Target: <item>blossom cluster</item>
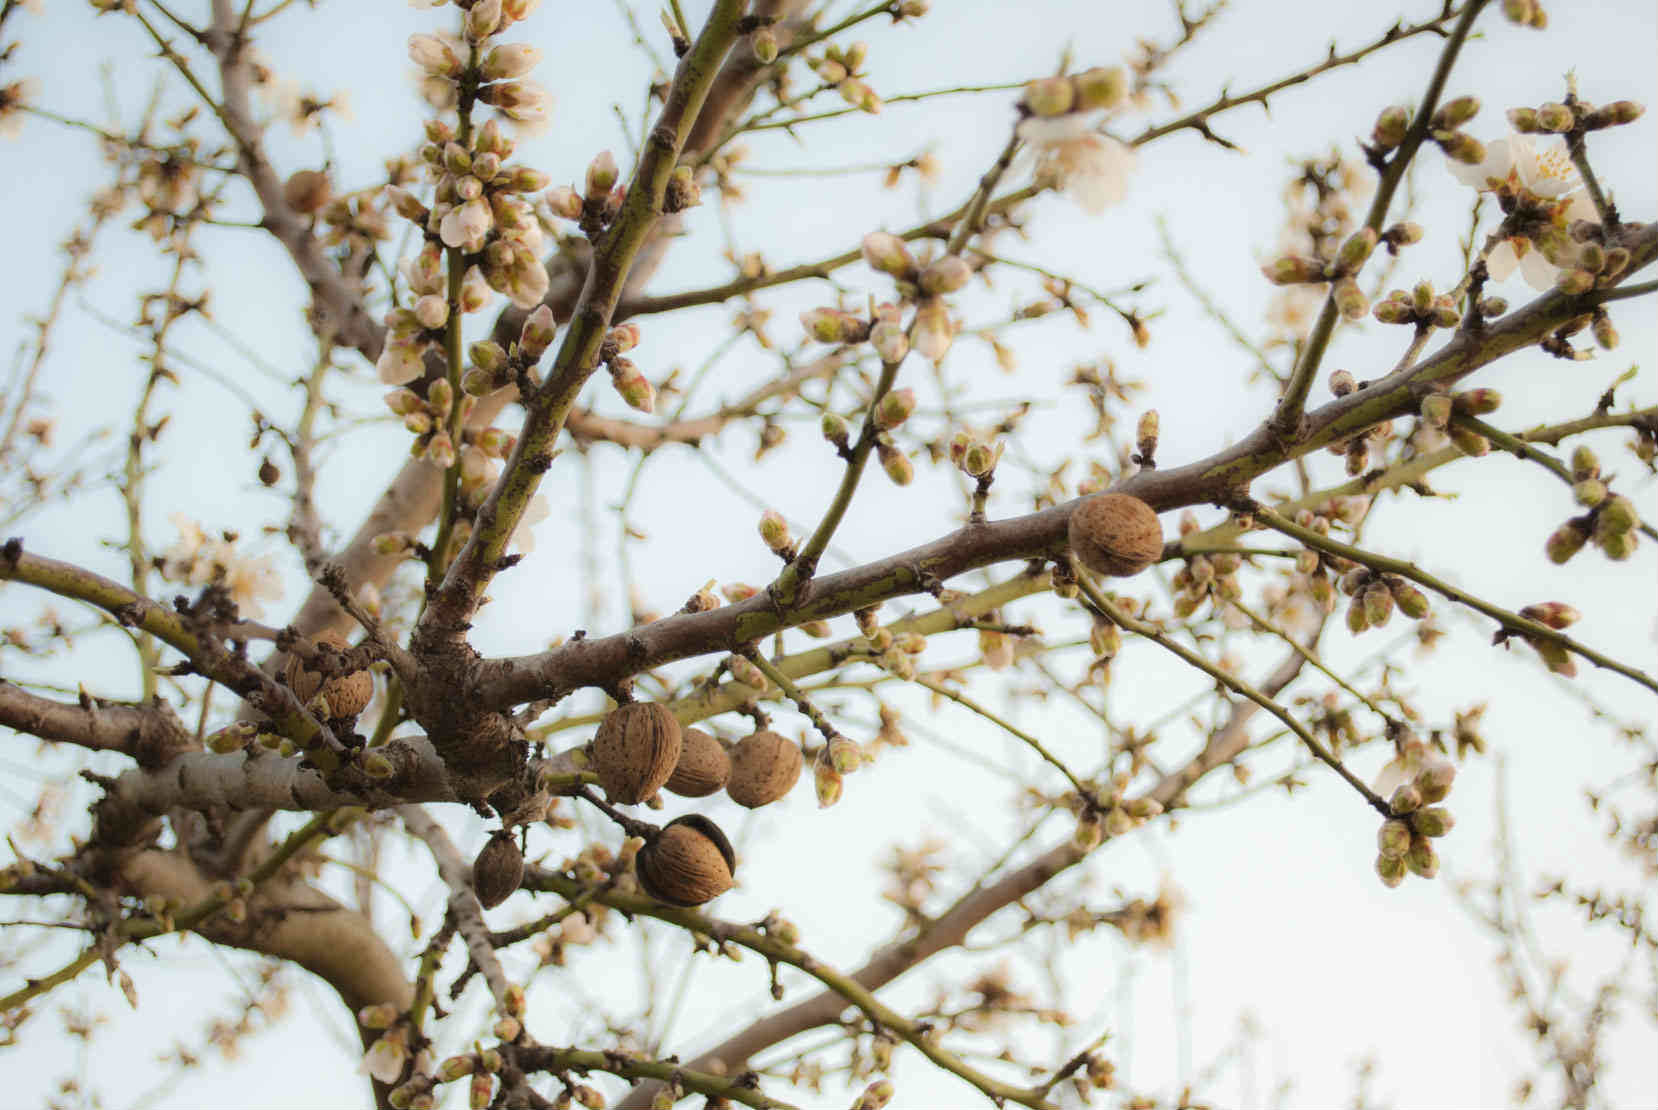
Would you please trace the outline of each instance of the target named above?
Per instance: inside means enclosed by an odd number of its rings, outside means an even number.
[[[229,534],[216,539],[208,536],[199,524],[184,515],[175,513],[170,518],[179,533],[179,540],[162,555],[159,568],[164,577],[176,582],[197,586],[213,585],[223,589],[245,617],[257,619],[265,614],[260,601],[278,601],[284,593],[273,555],[249,556],[236,550],[236,538]]]

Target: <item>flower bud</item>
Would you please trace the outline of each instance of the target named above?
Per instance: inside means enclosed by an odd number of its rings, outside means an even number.
[[[1525,134],[1537,133],[1543,130],[1537,110],[1527,107],[1520,107],[1508,110],[1507,119],[1513,129],[1517,132]]]
[[[972,270],[968,263],[957,255],[949,255],[932,262],[920,276],[919,283],[924,292],[931,294],[943,294],[955,292],[964,287],[972,277]]]
[[[863,238],[861,248],[864,260],[875,270],[899,278],[908,278],[915,271],[915,262],[903,240],[897,236],[887,232],[873,232]]]
[[[1096,656],[1106,658],[1114,656],[1121,649],[1121,631],[1114,622],[1097,618],[1092,625],[1089,640],[1090,647]]]
[[[613,387],[629,407],[648,414],[654,410],[655,389],[630,360],[618,356],[610,362]]]
[[[1348,370],[1340,369],[1331,373],[1328,379],[1328,385],[1332,394],[1338,398],[1346,396],[1356,390],[1357,384],[1355,377]]]
[[[1062,115],[1071,111],[1076,101],[1076,90],[1069,78],[1052,77],[1034,80],[1027,83],[1021,103],[1032,116],[1046,118]]]
[[[1412,840],[1404,858],[1408,869],[1421,877],[1430,879],[1436,877],[1439,867],[1439,860],[1436,852],[1431,843],[1426,837],[1419,834],[1413,834]]]
[[[1262,267],[1262,273],[1273,283],[1278,285],[1321,282],[1325,280],[1324,263],[1317,259],[1293,256],[1284,256]]]
[[[1406,866],[1403,856],[1397,857],[1378,855],[1375,862],[1375,868],[1378,875],[1386,887],[1395,888],[1402,883],[1406,874]]]
[[[849,427],[845,419],[838,414],[831,411],[824,411],[820,421],[820,429],[825,440],[838,447],[847,447],[849,440]]]
[[[460,59],[445,41],[437,36],[429,34],[414,34],[409,37],[407,45],[409,55],[414,64],[426,72],[436,76],[453,78],[461,72],[463,65]]]
[[[1595,280],[1595,274],[1587,270],[1575,268],[1571,269],[1563,269],[1556,281],[1556,288],[1561,292],[1569,296],[1576,296],[1585,293],[1594,288]]]
[[[1413,784],[1424,803],[1429,804],[1436,803],[1448,796],[1456,776],[1456,768],[1449,760],[1441,758],[1432,758],[1416,775]]]
[[[595,157],[588,167],[585,178],[585,195],[589,200],[600,201],[606,199],[619,178],[619,171],[613,155],[609,150],[603,150]]]
[[[1389,800],[1389,808],[1396,814],[1406,814],[1414,811],[1422,806],[1423,800],[1419,790],[1414,784],[1406,784],[1398,787],[1393,793]]]
[[[581,196],[570,186],[557,186],[546,191],[545,198],[553,214],[568,220],[576,220],[581,216],[583,204]]]
[[[1633,503],[1628,498],[1621,495],[1611,495],[1601,506],[1596,516],[1595,525],[1597,532],[1603,531],[1608,534],[1619,535],[1631,532],[1640,525],[1640,519]]]
[[[835,770],[843,775],[853,773],[864,763],[864,753],[857,743],[843,736],[836,736],[828,743],[828,756]]]
[[[994,448],[982,443],[973,443],[966,450],[959,465],[965,474],[974,478],[983,478],[992,472],[1001,454],[1001,444]]]
[[[1454,403],[1448,395],[1441,393],[1433,393],[1423,397],[1419,411],[1424,422],[1433,427],[1443,429],[1448,426],[1454,409]]]
[[[820,808],[827,808],[836,804],[842,795],[843,781],[841,774],[827,761],[820,759],[814,762],[814,787]]]
[[[1620,337],[1608,314],[1603,311],[1597,311],[1592,318],[1591,325],[1592,333],[1598,346],[1604,350],[1614,350],[1618,345]]]
[[[1484,161],[1486,156],[1486,149],[1483,143],[1464,132],[1453,131],[1448,133],[1436,133],[1434,137],[1447,157],[1464,164],[1477,165]]]
[[[424,328],[435,329],[442,328],[448,317],[449,307],[444,297],[434,294],[428,294],[417,299],[413,308],[416,318]]]
[[[1336,264],[1342,275],[1351,275],[1357,273],[1374,249],[1379,239],[1377,232],[1369,227],[1363,227],[1348,237],[1337,253]]]
[[[1336,305],[1346,320],[1354,321],[1364,318],[1369,308],[1369,302],[1354,278],[1345,276],[1335,281],[1331,290]]]
[[[1432,128],[1445,130],[1454,129],[1469,121],[1479,112],[1481,105],[1478,97],[1464,96],[1447,101],[1435,114],[1432,120]]]
[[[1455,824],[1454,816],[1449,810],[1442,807],[1435,806],[1421,809],[1410,815],[1409,824],[1412,829],[1424,837],[1431,838],[1443,837],[1449,833]]]
[[[1593,130],[1632,123],[1644,113],[1644,106],[1636,102],[1627,100],[1619,100],[1597,108],[1590,112],[1583,121],[1584,130]]]
[[[1384,822],[1378,834],[1378,847],[1380,855],[1391,858],[1402,858],[1409,848],[1412,829],[1410,824],[1401,819],[1391,819]]]
[[[1452,425],[1447,431],[1453,444],[1462,454],[1472,457],[1482,457],[1488,453],[1490,448],[1489,441],[1483,436],[1461,425]]]
[[[781,556],[793,546],[787,525],[780,513],[769,510],[763,514],[759,524],[759,534],[770,550],[775,554]]]
[[[501,0],[477,0],[467,12],[464,21],[464,28],[468,40],[474,43],[482,42],[497,31],[501,24],[502,12]]]
[[[511,43],[496,46],[485,55],[481,68],[481,75],[485,81],[512,79],[524,76],[531,72],[540,59],[540,51],[529,43]]]
[[[1583,547],[1589,537],[1589,530],[1575,519],[1565,523],[1553,532],[1546,541],[1545,552],[1550,561],[1556,564],[1564,564]]]
[[[1557,133],[1570,131],[1576,122],[1575,115],[1569,107],[1561,103],[1551,102],[1539,106],[1537,110],[1538,123],[1543,130]]]
[[[886,431],[897,427],[904,423],[913,412],[917,404],[913,389],[906,388],[887,392],[876,405],[873,419],[874,425],[878,430]]]
[[[804,330],[809,337],[819,342],[833,344],[846,342],[846,314],[831,308],[817,308],[801,313],[799,318]]]
[[[1392,593],[1383,581],[1375,581],[1366,587],[1362,596],[1367,624],[1371,627],[1381,627],[1387,624],[1391,617],[1394,609],[1394,601]]]
[[[770,27],[760,27],[749,36],[749,44],[755,58],[759,62],[764,65],[768,65],[776,61],[778,54],[778,44],[775,33]]]
[[[891,364],[902,362],[909,350],[909,340],[902,325],[888,321],[882,321],[874,325],[870,331],[869,340],[877,355],[884,363]]]
[[[556,323],[551,308],[544,303],[536,307],[525,319],[521,328],[518,345],[521,355],[532,363],[540,358],[551,344],[556,330]]]
[[[1409,125],[1409,109],[1403,106],[1392,106],[1383,110],[1379,115],[1373,128],[1372,141],[1375,146],[1385,151],[1397,147],[1404,141]]]
[[[1071,80],[1075,94],[1074,111],[1089,111],[1115,107],[1123,101],[1128,91],[1128,81],[1124,70],[1119,66],[1091,68],[1073,76]]]
[[[1502,399],[1500,392],[1490,388],[1479,388],[1458,392],[1452,396],[1453,404],[1456,412],[1471,415],[1485,415],[1494,412],[1500,407]]]
[[[878,441],[876,447],[880,463],[890,480],[898,486],[907,486],[914,478],[914,468],[909,458],[898,448],[884,441]]]

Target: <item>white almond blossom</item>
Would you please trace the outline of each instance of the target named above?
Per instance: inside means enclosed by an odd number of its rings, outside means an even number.
[[[1037,180],[1054,179],[1069,197],[1093,215],[1101,214],[1106,206],[1120,202],[1126,196],[1129,179],[1138,159],[1134,148],[1097,131],[1098,118],[1086,112],[1048,118],[1029,118],[1019,123],[1017,131],[1020,138],[1030,144],[1037,160]]]
[[[272,555],[252,556],[239,553],[231,540],[210,538],[199,524],[182,514],[174,513],[170,519],[179,532],[179,540],[162,555],[161,574],[174,581],[200,587],[214,582],[224,589],[244,617],[257,620],[265,614],[261,601],[278,601],[284,593],[276,559]]]
[[[1530,136],[1517,134],[1486,145],[1486,158],[1474,166],[1451,161],[1449,167],[1460,181],[1484,193],[1506,188],[1514,192],[1521,205],[1552,210],[1550,223],[1563,228],[1575,220],[1596,220],[1599,216],[1585,191],[1580,176],[1563,148],[1553,145],[1540,151]],[[1512,235],[1501,241],[1485,259],[1492,278],[1501,281],[1509,277],[1518,266],[1523,278],[1535,289],[1544,290],[1554,287],[1561,271],[1527,235]]]

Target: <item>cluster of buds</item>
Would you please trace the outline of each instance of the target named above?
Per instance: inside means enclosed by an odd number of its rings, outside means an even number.
[[[965,287],[973,275],[972,266],[958,255],[948,255],[929,261],[917,261],[901,238],[885,231],[867,234],[860,245],[864,259],[874,270],[894,278],[901,301],[916,303],[915,319],[909,333],[903,331],[896,306],[882,306],[875,326],[868,337],[885,363],[900,361],[911,343],[923,356],[935,362],[943,358],[953,340],[955,330],[944,297]]]
[[[1441,105],[1428,122],[1428,137],[1439,146],[1448,158],[1465,164],[1476,165],[1485,159],[1485,145],[1461,129],[1462,125],[1473,119],[1482,106],[1476,97],[1462,96],[1450,100]],[[1411,113],[1408,107],[1396,105],[1384,109],[1378,116],[1372,131],[1370,150],[1373,159],[1377,159],[1403,144],[1411,127]]]
[[[1392,420],[1383,420],[1372,426],[1359,435],[1331,442],[1326,448],[1329,453],[1344,456],[1347,473],[1355,477],[1365,472],[1369,467],[1372,445],[1384,446],[1393,434]],[[1346,396],[1361,388],[1351,373],[1345,370],[1337,370],[1330,375],[1329,386],[1333,394],[1338,398]]]
[[[880,625],[876,608],[867,607],[854,612],[857,626],[875,663],[905,681],[915,678],[915,657],[926,650],[926,637],[918,633],[907,633],[901,636]]]
[[[1462,454],[1474,457],[1481,457],[1488,453],[1490,448],[1489,440],[1457,418],[1482,416],[1497,410],[1502,400],[1500,392],[1488,387],[1452,393],[1437,391],[1426,394],[1420,403],[1419,414],[1423,424],[1436,432],[1444,432]]]
[[[405,428],[415,436],[411,454],[445,470],[457,462],[457,448],[451,436],[451,417],[457,402],[454,389],[446,378],[437,378],[428,386],[424,397],[409,387],[400,387],[388,393],[383,400],[391,411],[402,418]],[[465,416],[476,399],[464,393],[458,400],[461,410],[460,424],[464,424]]]
[[[540,0],[457,0],[457,5],[465,10],[462,26],[464,45],[439,35],[419,34],[409,37],[409,56],[424,74],[423,91],[430,103],[453,104],[462,88],[516,123],[535,125],[544,122],[551,102],[545,88],[525,78],[539,60],[539,51],[525,43],[500,44],[485,50],[490,40],[529,16]],[[463,50],[479,61],[473,66],[461,57]]]
[[[1351,599],[1347,613],[1347,624],[1350,631],[1359,634],[1370,628],[1380,628],[1388,623],[1395,609],[1414,621],[1428,616],[1430,605],[1427,596],[1407,580],[1395,575],[1378,573],[1366,567],[1358,566],[1344,572],[1339,584],[1341,592]]]
[[[1080,851],[1087,852],[1098,846],[1103,839],[1121,837],[1164,811],[1163,804],[1149,797],[1126,798],[1126,792],[1130,778],[1127,772],[1119,772],[1111,779],[1106,796],[1084,797],[1073,795],[1069,800],[1077,821],[1073,834],[1073,845]]]
[[[1631,257],[1627,247],[1606,244],[1606,229],[1599,223],[1588,220],[1575,220],[1567,227],[1563,236],[1554,224],[1531,236],[1548,259],[1562,269],[1555,283],[1563,292],[1574,295],[1607,285],[1624,274]],[[1616,347],[1617,336],[1604,309],[1598,307],[1587,320],[1594,325],[1596,341],[1604,348]],[[1581,329],[1581,318],[1574,323],[1573,331]]]
[[[1018,106],[1027,116],[1044,119],[1115,108],[1125,100],[1128,92],[1128,79],[1122,67],[1095,67],[1073,75],[1038,79],[1028,82]]]
[[[640,338],[639,328],[630,322],[611,328],[600,345],[599,359],[609,370],[614,388],[629,407],[647,414],[654,410],[655,387],[644,377],[632,360],[624,357],[624,353],[636,347]]]
[[[468,349],[469,363],[461,378],[461,390],[470,397],[483,396],[516,382],[526,396],[535,386],[534,368],[550,346],[556,333],[556,321],[549,306],[542,304],[531,311],[521,326],[518,340],[505,348],[490,340],[476,342]]]
[[[1629,558],[1637,548],[1641,520],[1632,501],[1625,496],[1612,493],[1602,477],[1597,456],[1585,445],[1574,450],[1571,460],[1574,500],[1589,511],[1565,522],[1548,539],[1545,551],[1552,562],[1562,565],[1592,540],[1609,558],[1620,561]]]
[[[1394,289],[1374,307],[1373,316],[1383,324],[1406,324],[1421,328],[1452,328],[1460,322],[1461,314],[1453,297],[1448,294],[1436,294],[1431,282],[1424,280],[1416,284],[1412,290]]]
[[[987,442],[970,430],[962,430],[954,434],[948,444],[948,454],[951,462],[969,477],[984,485],[988,485],[993,477],[995,468],[1005,449],[1005,441],[994,439]]]
[[[1291,255],[1281,257],[1262,267],[1263,274],[1276,285],[1331,283],[1331,296],[1346,320],[1361,319],[1369,309],[1369,301],[1356,282],[1356,276],[1382,237],[1371,227],[1361,227],[1344,241],[1333,259],[1327,262],[1319,258]]]
[[[620,183],[620,170],[611,151],[603,149],[589,164],[581,187],[556,186],[546,191],[545,198],[553,215],[576,222],[585,235],[594,238],[614,221],[619,214],[627,194],[627,185]],[[691,185],[696,185],[692,176]]]
[[[843,47],[834,43],[827,44],[823,55],[818,58],[808,58],[808,64],[827,87],[833,87],[850,106],[873,115],[882,108],[882,100],[864,79],[868,50],[866,43],[859,41]],[[772,54],[775,59],[775,41],[772,45]]]
[[[1577,668],[1568,648],[1553,638],[1535,635],[1522,636],[1544,661],[1548,670],[1568,678],[1576,676]],[[1546,602],[1525,606],[1518,614],[1521,618],[1534,621],[1552,630],[1561,631],[1575,623],[1580,615],[1574,607],[1564,602]]]
[[[1173,577],[1171,585],[1176,592],[1174,607],[1175,614],[1182,619],[1189,617],[1199,609],[1206,599],[1213,597],[1219,601],[1235,600],[1241,596],[1241,588],[1236,576],[1242,565],[1242,556],[1231,552],[1191,555]]]
[[[1531,134],[1563,134],[1575,131],[1586,132],[1632,123],[1644,115],[1644,106],[1634,101],[1622,100],[1601,106],[1597,106],[1573,99],[1572,103],[1547,102],[1536,107],[1519,107],[1508,110],[1507,117],[1516,132]]]
[[[1448,760],[1430,751],[1421,740],[1409,736],[1401,745],[1400,755],[1389,767],[1401,776],[1410,776],[1392,791],[1388,804],[1392,815],[1384,821],[1378,833],[1378,855],[1375,862],[1376,872],[1386,886],[1393,888],[1401,884],[1409,871],[1429,880],[1438,873],[1439,859],[1431,841],[1449,833],[1456,823],[1449,810],[1436,804],[1448,796],[1455,779],[1455,768]]]
[[[418,254],[404,265],[404,275],[416,300],[411,307],[392,311],[385,320],[390,333],[377,367],[386,384],[403,384],[422,374],[424,352],[440,343],[453,313],[477,312],[488,306],[491,289],[508,297],[517,306],[528,309],[539,305],[548,288],[548,276],[540,258],[543,232],[531,205],[524,195],[545,187],[545,176],[529,167],[504,165],[513,144],[492,119],[479,129],[468,145],[462,145],[446,122],[429,121],[423,156],[438,184],[431,209],[402,187],[390,186],[386,192],[398,213],[421,228],[427,240]],[[448,300],[443,248],[457,251],[465,268],[456,303]]]

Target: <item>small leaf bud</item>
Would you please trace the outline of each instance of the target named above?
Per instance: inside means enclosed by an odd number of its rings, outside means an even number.
[[[749,36],[749,44],[755,59],[763,65],[768,65],[776,61],[778,54],[778,43],[774,31],[769,27],[760,27]]]
[[[524,357],[532,362],[538,360],[551,344],[556,332],[556,324],[551,308],[544,303],[536,307],[525,319],[521,329],[519,340],[519,348]]]
[[[1427,616],[1430,610],[1430,603],[1426,594],[1407,582],[1400,580],[1389,581],[1389,588],[1400,611],[1410,619],[1419,620]]]
[[[1265,277],[1274,284],[1282,285],[1291,284],[1318,283],[1326,280],[1324,263],[1318,259],[1295,256],[1283,256],[1260,268]]]
[[[831,411],[825,411],[821,417],[820,424],[822,434],[825,440],[838,447],[845,448],[849,442],[849,427],[847,421],[840,415]]]
[[[1627,100],[1618,100],[1590,111],[1583,121],[1584,130],[1595,130],[1606,127],[1632,123],[1644,114],[1644,106],[1636,102]]]
[[[1437,803],[1447,797],[1456,777],[1456,768],[1449,760],[1441,758],[1433,758],[1417,774],[1412,783],[1425,804]]]
[[[1435,878],[1439,868],[1439,860],[1433,845],[1426,837],[1419,834],[1413,834],[1411,844],[1404,858],[1406,865],[1410,871],[1424,878]]]
[[[1076,88],[1068,78],[1050,77],[1027,82],[1021,103],[1032,116],[1047,118],[1066,114],[1072,110],[1076,100]]]
[[[1423,420],[1432,427],[1443,429],[1448,426],[1454,409],[1454,403],[1448,395],[1441,393],[1431,393],[1423,398],[1419,410]]]
[[[820,759],[814,762],[814,789],[821,809],[831,807],[839,801],[843,790],[843,780],[841,774],[827,761]]]
[[[1405,877],[1407,868],[1403,856],[1397,857],[1378,855],[1375,862],[1375,869],[1382,882],[1389,888],[1395,888],[1401,884]]]
[[[1484,161],[1486,156],[1486,149],[1483,143],[1464,132],[1453,131],[1448,133],[1436,133],[1434,137],[1447,157],[1464,164],[1477,165]]]
[[[1482,457],[1488,453],[1490,448],[1489,441],[1483,436],[1461,425],[1452,425],[1447,431],[1454,446],[1463,454],[1472,457]]]
[[[933,262],[920,275],[919,283],[923,291],[929,294],[946,294],[961,290],[972,277],[972,270],[968,263],[958,255],[948,255]]]
[[[1501,406],[1502,398],[1500,391],[1489,388],[1477,388],[1456,393],[1452,395],[1453,404],[1456,412],[1477,416],[1489,414],[1496,411]]]
[[[1419,789],[1413,784],[1405,784],[1398,787],[1393,793],[1389,800],[1389,808],[1396,814],[1405,814],[1410,813],[1421,807],[1423,800]]]
[[[1120,66],[1095,67],[1074,75],[1071,79],[1075,92],[1074,111],[1090,111],[1115,107],[1122,102],[1128,92],[1128,81],[1124,70]]]
[[[613,154],[608,149],[599,153],[588,166],[585,177],[585,195],[588,200],[601,201],[607,198],[619,179],[619,170]]]
[[[1379,239],[1377,232],[1370,227],[1362,227],[1350,236],[1342,245],[1337,254],[1336,263],[1339,272],[1344,275],[1351,275],[1357,273],[1373,251]]]
[[[1355,321],[1363,318],[1369,309],[1368,300],[1355,279],[1347,275],[1335,280],[1332,289],[1333,300],[1345,319],[1349,321]]]

